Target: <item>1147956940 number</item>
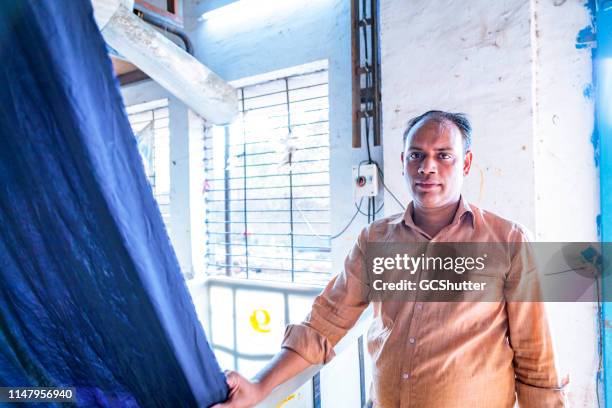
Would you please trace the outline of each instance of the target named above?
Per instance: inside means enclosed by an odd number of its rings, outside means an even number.
[[[74,387],[0,387],[0,402],[76,402],[76,392]]]

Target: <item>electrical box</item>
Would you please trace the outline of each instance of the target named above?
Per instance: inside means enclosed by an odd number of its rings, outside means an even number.
[[[353,166],[352,169],[354,192],[354,198],[369,197],[377,196],[378,190],[378,172],[376,164],[363,164],[359,166]]]

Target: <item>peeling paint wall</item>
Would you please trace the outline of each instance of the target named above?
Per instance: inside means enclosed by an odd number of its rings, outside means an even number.
[[[591,32],[591,15],[583,2],[569,1],[554,3],[549,1],[535,0],[533,6],[534,23],[533,38],[534,64],[532,68],[534,88],[534,159],[536,179],[536,235],[538,240],[551,241],[588,241],[597,239],[596,215],[599,211],[599,185],[592,142],[594,115],[591,51],[584,43],[577,42],[585,39],[581,32]]]
[[[524,1],[503,1],[495,2],[479,1],[463,2],[422,0],[407,2],[388,0],[381,3],[381,27],[383,126],[385,169],[388,185],[406,200],[410,198],[402,180],[399,156],[402,149],[402,133],[409,118],[430,109],[436,109],[466,112],[472,120],[474,164],[466,186],[466,194],[475,204],[496,210],[503,215],[512,216],[532,229],[535,223],[534,213],[533,148],[531,115],[532,101],[531,70],[519,68],[529,67],[531,60],[530,37],[530,4]],[[389,208],[388,213],[398,210]]]
[[[402,147],[401,135],[409,118],[430,109],[461,111],[469,114],[474,127],[473,140],[474,164],[464,189],[468,200],[482,207],[526,225],[540,241],[597,241],[598,182],[592,141],[593,127],[592,72],[589,46],[591,15],[583,0],[516,0],[463,2],[446,0],[381,0],[381,28],[383,133],[386,182],[392,191],[404,200],[411,199],[402,178],[399,157]],[[583,304],[550,304],[549,313],[561,372],[571,373],[569,397],[573,407],[596,407],[595,384],[597,362],[596,305]],[[386,196],[386,215],[399,211],[393,199]]]

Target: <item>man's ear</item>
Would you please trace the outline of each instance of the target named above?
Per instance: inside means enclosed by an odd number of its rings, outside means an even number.
[[[466,153],[464,158],[463,169],[464,176],[467,176],[469,173],[471,167],[472,161],[473,156],[471,150],[468,150]]]

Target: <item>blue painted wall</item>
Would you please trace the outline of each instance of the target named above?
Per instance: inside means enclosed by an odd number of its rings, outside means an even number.
[[[612,242],[612,114],[612,53],[612,1],[598,1],[596,14],[597,30],[596,73],[597,98],[596,102],[597,122],[597,131],[599,146],[600,181],[601,185],[600,196],[601,203],[600,230],[602,242]],[[612,332],[608,322],[612,319],[612,304],[604,301],[602,318],[604,362],[604,380],[606,407],[612,406],[612,376],[609,370],[612,370]],[[604,271],[603,288],[602,287],[604,299],[608,299],[612,293],[612,282],[609,271]],[[610,251],[606,251],[603,256],[608,259],[612,258]]]

